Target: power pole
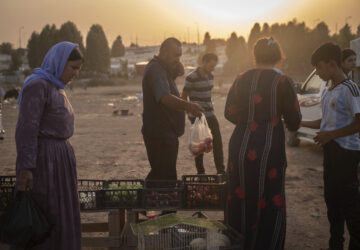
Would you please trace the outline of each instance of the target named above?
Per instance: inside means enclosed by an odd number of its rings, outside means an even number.
[[[24,26],[21,26],[19,29],[19,48],[21,48],[21,32],[23,28],[24,30]]]

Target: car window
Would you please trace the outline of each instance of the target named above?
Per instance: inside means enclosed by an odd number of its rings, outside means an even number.
[[[321,87],[324,82],[317,74],[313,74],[309,80],[307,82],[302,92],[302,94],[316,94],[320,92],[321,88]]]

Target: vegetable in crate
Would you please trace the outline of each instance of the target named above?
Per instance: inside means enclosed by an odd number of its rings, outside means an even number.
[[[187,205],[189,208],[198,206],[196,205],[208,206],[212,205],[213,206],[218,206],[220,201],[219,191],[219,187],[215,186],[207,185],[196,185],[192,186],[190,185],[186,188],[188,189],[187,200],[188,198]]]
[[[137,195],[138,191],[135,189],[141,189],[143,185],[137,184],[123,184],[119,185],[115,183],[111,183],[108,188],[110,190],[120,190],[118,191],[106,191],[106,197],[112,201],[121,201],[119,200],[128,201],[136,201],[137,199]],[[119,191],[122,190],[124,191]]]

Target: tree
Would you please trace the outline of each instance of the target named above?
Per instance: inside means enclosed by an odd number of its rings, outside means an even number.
[[[61,41],[59,37],[59,34],[57,29],[55,25],[51,25],[47,24],[49,25],[44,26],[40,34],[33,32],[28,42],[27,49],[28,47],[28,56],[29,66],[32,68],[39,67],[41,64],[43,59],[50,48],[57,43]]]
[[[238,37],[237,36],[235,32],[233,32],[228,40],[227,40],[225,49],[226,55],[228,59],[224,66],[224,72],[227,74],[234,74],[238,73],[244,69],[248,61],[246,41],[245,40],[242,36]]]
[[[43,59],[50,48],[57,43],[61,41],[59,37],[59,34],[57,29],[55,25],[51,25],[47,24],[42,30],[39,36],[40,55],[39,53],[39,55],[41,63]]]
[[[6,54],[11,55],[13,48],[12,44],[8,42],[2,42],[4,43],[0,44],[0,53],[2,54]]]
[[[264,23],[261,31],[261,36],[266,37],[268,37],[270,34],[270,25],[269,27],[268,23]]]
[[[28,53],[27,55],[30,68],[35,68],[40,66],[42,61],[41,60],[40,56],[39,58],[40,50],[41,50],[39,40],[40,40],[40,36],[37,32],[33,32],[29,40],[28,41],[27,47],[28,49]]]
[[[209,32],[206,32],[204,36],[203,45],[207,46],[210,41],[211,41],[211,37]]]
[[[79,44],[79,47],[82,52],[86,51],[85,50],[83,43],[83,38],[80,31],[79,31],[74,23],[70,21],[69,21],[65,23],[61,25],[61,26],[58,33],[58,39],[62,41],[67,41]]]
[[[346,23],[340,30],[339,33],[335,38],[337,42],[341,48],[348,48],[350,45],[350,41],[354,39],[356,35],[352,34],[350,26]]]
[[[125,46],[123,45],[121,36],[117,36],[117,37],[113,43],[111,51],[111,56],[114,57],[120,57],[125,55]]]
[[[101,26],[97,24],[92,25],[87,35],[86,42],[86,61],[85,61],[87,69],[93,71],[103,73],[107,73],[109,69],[110,63],[110,52],[107,39],[103,30]]]
[[[22,57],[22,51],[20,50],[13,50],[11,54],[11,62],[12,60],[9,70],[13,72],[13,71],[17,71],[19,69],[23,62]]]
[[[252,49],[252,48],[255,42],[262,36],[261,31],[260,25],[259,23],[255,23],[250,32],[250,33],[248,41],[248,47],[251,51]]]
[[[360,25],[359,24],[357,28],[357,32],[356,36],[359,37],[360,37]]]

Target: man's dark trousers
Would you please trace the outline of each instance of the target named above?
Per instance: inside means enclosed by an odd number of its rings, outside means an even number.
[[[209,116],[211,117],[206,117],[207,122],[212,134],[213,138],[213,150],[214,160],[218,175],[219,174],[224,174],[225,172],[224,162],[223,157],[223,150],[222,139],[219,127],[219,124],[217,119],[216,116]],[[200,155],[195,157],[195,162],[198,174],[204,174],[205,172],[204,166],[203,163],[203,154]],[[192,124],[195,122],[195,118],[191,117],[192,118],[189,118]]]
[[[344,223],[346,223],[350,236],[349,250],[360,250],[360,196],[358,188],[359,184],[357,173],[360,152],[345,149],[341,147],[334,141],[331,141],[324,146],[324,188],[325,200],[328,212],[328,219],[330,223],[330,232],[331,236],[329,242],[330,249],[335,250],[342,250],[344,241]]]
[[[174,138],[170,137],[158,138],[148,138],[144,137],[145,146],[146,146],[147,153],[151,168],[150,172],[146,178],[146,180],[177,180],[176,165],[179,143],[178,138],[174,137]]]

